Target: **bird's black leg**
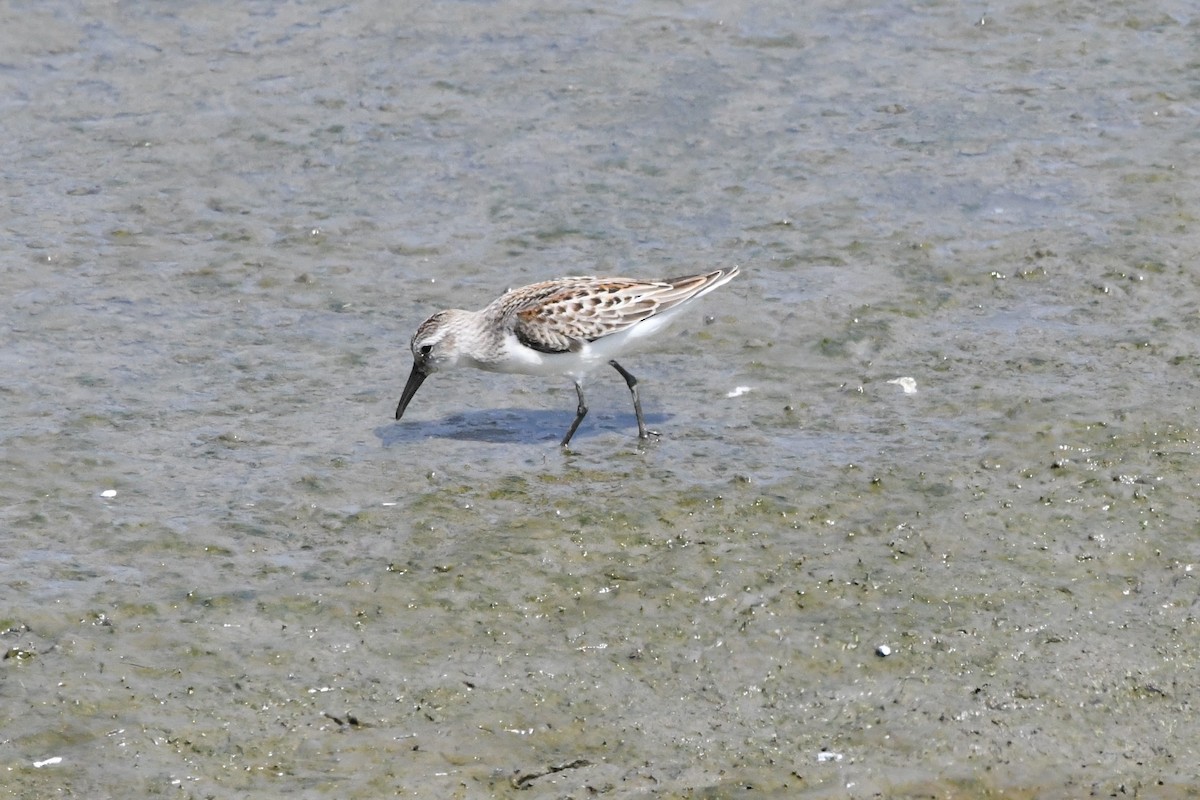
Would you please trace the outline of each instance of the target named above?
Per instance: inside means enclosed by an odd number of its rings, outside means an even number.
[[[569,442],[587,413],[589,408],[586,405],[580,381],[576,380],[575,384],[578,400],[577,415],[560,444],[560,446],[567,446]]]
[[[614,360],[610,360],[610,364],[616,369],[625,380],[632,395],[636,418],[639,430],[639,438],[646,439],[650,436],[660,436],[659,432],[648,430],[645,425],[638,392],[637,387],[638,382],[636,378]]]

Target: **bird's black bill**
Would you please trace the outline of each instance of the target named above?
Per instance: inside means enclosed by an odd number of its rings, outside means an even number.
[[[421,369],[420,364],[414,364],[413,369],[408,379],[395,413],[395,419],[400,420],[407,407],[423,382],[426,378],[428,373]]]

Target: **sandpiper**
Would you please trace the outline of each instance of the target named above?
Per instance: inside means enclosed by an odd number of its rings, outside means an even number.
[[[437,312],[420,325],[409,344],[415,361],[394,416],[399,421],[423,381],[435,371],[463,365],[494,372],[547,376],[568,376],[573,379],[578,399],[576,415],[560,444],[566,447],[588,411],[581,384],[586,375],[606,361],[622,376],[631,392],[640,438],[659,434],[646,428],[637,389],[637,379],[614,360],[623,350],[658,332],[690,302],[725,284],[739,273],[738,266],[706,273],[662,280],[644,280],[614,277],[566,277],[509,290],[479,312],[454,309]]]

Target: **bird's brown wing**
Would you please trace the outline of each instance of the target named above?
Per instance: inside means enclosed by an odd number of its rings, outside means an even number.
[[[543,352],[564,352],[578,349],[583,344],[624,330],[668,307],[674,305],[691,295],[669,282],[614,278],[575,277],[531,285],[511,292],[499,299],[510,301],[515,335],[522,344]]]
[[[493,302],[487,311],[504,319],[522,344],[536,350],[550,353],[577,350],[586,343],[623,331],[652,316],[674,307],[727,281],[738,273],[737,266],[729,269],[662,280],[597,277],[571,277],[534,284],[509,291]]]

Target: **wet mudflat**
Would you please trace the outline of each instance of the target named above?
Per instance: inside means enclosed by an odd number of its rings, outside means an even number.
[[[1107,3],[1082,10],[1028,6],[727,4],[601,7],[512,4],[135,6],[16,5],[3,12],[5,233],[0,514],[0,757],[7,796],[596,797],[1190,797],[1198,788],[1196,565],[1200,560],[1196,403],[1198,314],[1196,15],[1185,5]],[[676,275],[737,262],[745,273],[629,360],[658,441],[640,445],[623,381],[598,373],[589,386],[590,413],[568,452],[556,446],[574,411],[571,383],[464,372],[430,377],[401,423],[391,421],[416,324],[439,307],[481,307],[503,288],[566,274]]]

